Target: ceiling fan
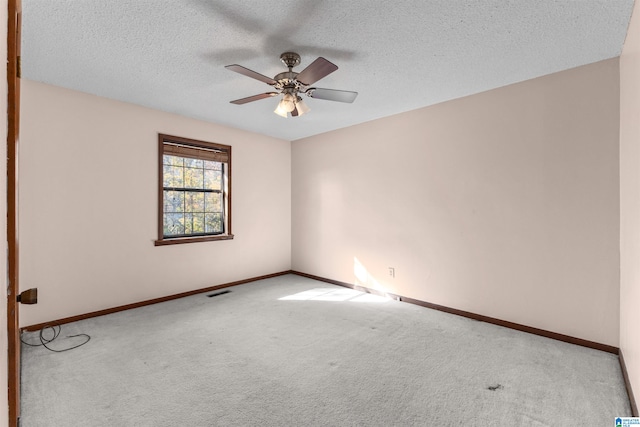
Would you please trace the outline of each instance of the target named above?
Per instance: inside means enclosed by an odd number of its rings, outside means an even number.
[[[300,56],[294,52],[286,52],[281,54],[280,59],[290,70],[278,74],[273,78],[271,78],[236,64],[226,66],[227,69],[264,82],[278,90],[277,92],[268,92],[231,101],[232,104],[240,105],[266,98],[277,96],[283,94],[282,98],[274,112],[285,118],[289,116],[295,117],[303,115],[310,110],[300,95],[306,95],[313,98],[349,103],[353,102],[357,96],[358,92],[311,87],[311,85],[338,69],[336,65],[322,57],[319,57],[299,73],[291,70],[300,63]]]

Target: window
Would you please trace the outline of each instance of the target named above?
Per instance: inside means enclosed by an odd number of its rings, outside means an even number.
[[[155,244],[160,245],[205,241],[232,239],[231,226],[231,146],[159,134],[159,234]]]

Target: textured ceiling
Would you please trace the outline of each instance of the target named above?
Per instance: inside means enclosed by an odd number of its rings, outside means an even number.
[[[293,140],[445,101],[620,55],[634,0],[386,0],[298,0],[23,0],[22,73],[26,78],[272,136]],[[287,69],[279,62],[280,53],[293,50],[302,56],[302,63],[293,70],[299,72],[320,55],[338,65],[339,69],[313,86],[356,91],[360,94],[353,104],[304,98],[311,111],[302,117],[284,119],[272,113],[279,99],[270,98],[239,106],[228,101],[272,90],[270,86],[225,69],[224,65],[239,64],[270,77]]]

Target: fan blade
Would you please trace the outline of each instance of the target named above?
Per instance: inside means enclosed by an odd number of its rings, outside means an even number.
[[[231,65],[225,66],[225,68],[238,73],[255,79],[261,81],[270,85],[275,85],[277,82],[273,79],[251,70],[245,67],[235,64]]]
[[[334,64],[322,57],[318,57],[318,58],[297,75],[296,80],[302,84],[308,86],[316,82],[330,74],[339,68]]]
[[[319,88],[312,88],[307,91],[308,95],[312,98],[328,100],[348,103],[352,103],[356,98],[358,94],[357,92],[349,91],[338,90]]]
[[[299,115],[297,107],[296,107],[291,111],[291,115],[294,117],[297,117]]]
[[[279,95],[279,93],[275,92],[269,92],[261,94],[260,94],[244,98],[231,101],[229,102],[237,105],[241,105],[250,102],[256,101],[262,99]]]

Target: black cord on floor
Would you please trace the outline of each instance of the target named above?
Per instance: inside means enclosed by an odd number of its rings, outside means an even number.
[[[54,352],[63,352],[77,348],[87,343],[92,338],[87,334],[80,334],[67,336],[67,338],[79,337],[82,336],[86,337],[86,341],[74,346],[64,349],[58,350],[51,348],[47,345],[52,342],[59,337],[62,327],[59,325],[50,325],[42,328],[39,332],[39,336],[40,344],[34,344],[26,342],[20,338],[21,342],[26,345],[37,347],[38,346],[42,346],[48,350]],[[51,338],[45,337],[45,331],[51,330],[53,334]]]

